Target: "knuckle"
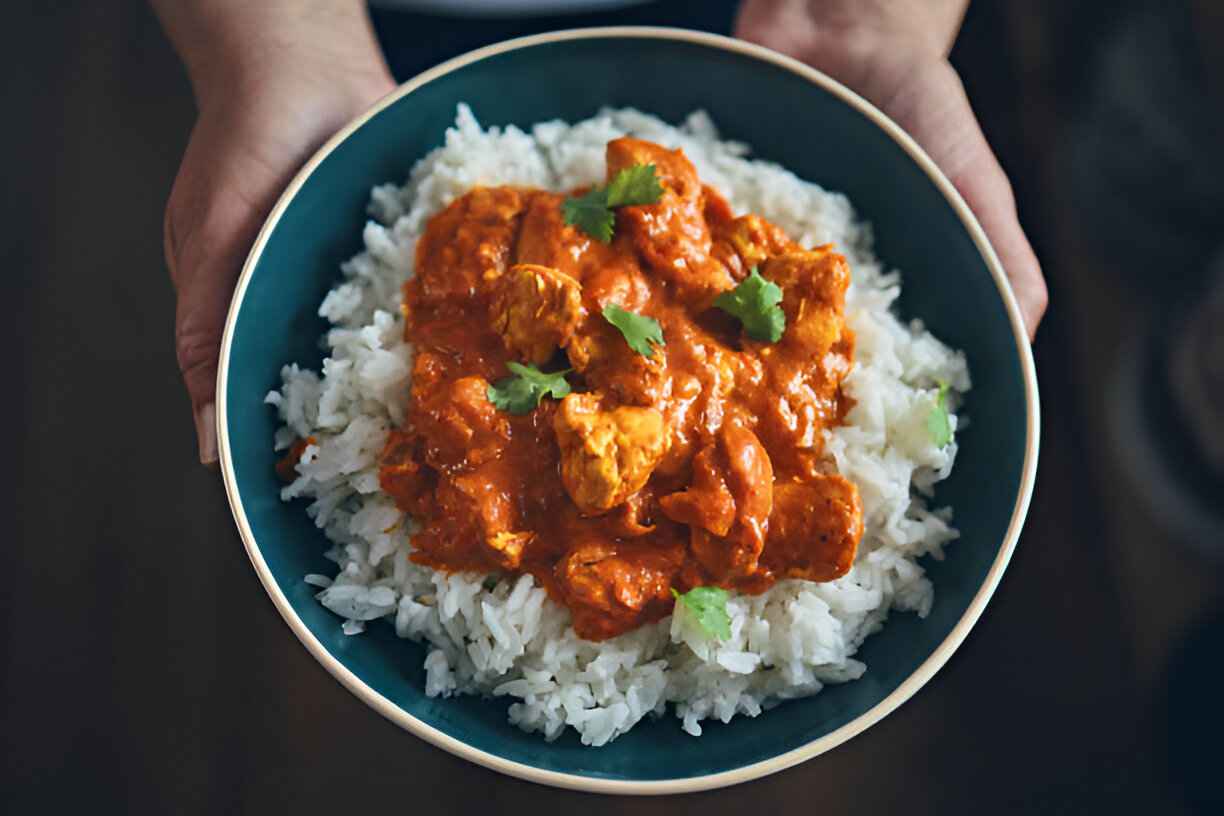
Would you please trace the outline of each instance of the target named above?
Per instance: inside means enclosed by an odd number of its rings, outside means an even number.
[[[241,264],[242,254],[246,247],[247,220],[243,216],[245,211],[233,205],[233,193],[223,190],[195,196],[189,205],[170,203],[164,217],[164,250],[171,277],[177,288],[188,284],[201,273],[212,275],[220,268],[232,268],[236,273]]]
[[[176,349],[179,368],[185,376],[191,376],[215,366],[219,354],[220,344],[219,334],[213,329],[200,324],[189,317],[179,321],[176,331]]]
[[[190,276],[194,265],[192,248],[199,236],[200,221],[196,214],[199,208],[190,202],[190,197],[180,189],[176,183],[176,188],[172,192],[163,216],[163,251],[171,279],[176,286],[180,286],[184,280]]]

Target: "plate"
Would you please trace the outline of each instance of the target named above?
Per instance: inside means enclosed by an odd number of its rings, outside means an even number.
[[[948,659],[982,613],[1015,547],[1029,501],[1036,469],[1039,429],[1038,395],[1030,349],[1004,272],[977,222],[952,186],[904,132],[862,99],[814,69],[766,49],[717,35],[657,28],[604,28],[560,32],[512,40],[449,61],[406,83],[327,142],[290,184],[261,231],[238,281],[225,332],[216,397],[222,472],[237,525],[258,577],[293,632],[328,671],[376,711],[422,739],[489,768],[540,783],[593,791],[648,794],[708,789],[753,779],[809,759],[864,731],[916,692]],[[358,252],[369,190],[374,184],[405,179],[414,163],[441,142],[460,101],[470,104],[484,126],[585,119],[606,106],[632,106],[675,122],[699,107],[710,113],[724,137],[751,144],[754,156],[780,163],[803,178],[848,195],[861,217],[873,222],[878,257],[905,272],[902,312],[921,319],[944,342],[966,351],[975,385],[965,409],[973,423],[961,434],[957,468],[938,488],[937,503],[953,505],[962,536],[943,561],[925,563],[937,591],[929,618],[895,613],[883,631],[869,638],[857,655],[869,667],[862,679],[730,724],[704,723],[700,739],[684,734],[673,716],[642,723],[604,748],[585,748],[571,732],[551,743],[507,724],[506,700],[425,697],[422,646],[398,639],[389,625],[373,625],[359,638],[342,635],[339,620],[317,602],[303,575],[327,571],[326,542],[299,504],[281,503],[272,440],[277,420],[263,400],[288,360],[318,368],[324,324],[317,306],[337,279],[341,262]]]

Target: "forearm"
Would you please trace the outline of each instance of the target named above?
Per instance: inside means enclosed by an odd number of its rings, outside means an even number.
[[[385,85],[389,74],[373,32],[364,0],[154,0],[149,0],[186,68],[195,94],[201,104],[221,94],[239,93],[275,71],[333,66],[337,83]]]

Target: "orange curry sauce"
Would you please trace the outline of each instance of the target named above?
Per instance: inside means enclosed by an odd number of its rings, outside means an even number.
[[[858,491],[822,454],[822,430],[841,421],[849,401],[839,389],[853,359],[854,339],[843,318],[848,263],[828,246],[805,251],[777,228],[753,214],[736,218],[724,198],[701,182],[684,153],[624,137],[607,144],[607,178],[634,164],[654,164],[665,193],[657,204],[619,208],[613,241],[606,245],[562,221],[560,193],[511,187],[475,188],[432,218],[416,250],[416,275],[404,285],[405,335],[416,348],[407,419],[390,437],[381,459],[380,486],[419,523],[412,560],[443,570],[532,576],[572,612],[577,634],[598,641],[670,615],[675,590],[712,585],[758,594],[787,576],[827,582],[849,570],[863,529]],[[773,345],[749,339],[734,318],[710,306],[717,295],[734,287],[754,268],[782,289],[787,329]],[[535,364],[545,372],[569,368],[573,393],[559,401],[547,397],[529,414],[517,416],[497,409],[487,398],[488,385],[507,376],[507,361]],[[601,312],[610,303],[660,322],[665,342],[650,358],[634,352]]]

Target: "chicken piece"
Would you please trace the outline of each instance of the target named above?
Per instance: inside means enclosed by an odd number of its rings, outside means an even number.
[[[762,358],[769,387],[761,393],[766,397],[756,408],[763,434],[770,440],[771,449],[783,454],[775,464],[781,475],[803,477],[812,472],[823,445],[823,429],[840,421],[843,405],[840,385],[851,369],[854,339],[844,320],[845,291],[849,284],[849,270],[844,257],[825,246],[811,251],[793,251],[767,259],[760,273],[782,289],[786,328],[782,339]]]
[[[486,536],[485,543],[493,560],[503,569],[512,570],[520,567],[524,549],[535,537],[535,533],[523,531],[516,532],[502,531]]]
[[[618,256],[588,271],[583,280],[582,292],[585,306],[590,313],[597,314],[608,304],[615,304],[629,311],[640,312],[648,305],[652,298],[652,282],[640,267],[633,256],[622,257]]]
[[[413,485],[436,467],[450,469],[462,466],[469,446],[480,438],[475,447],[482,448],[495,441],[491,437],[506,437],[509,424],[481,404],[478,383],[466,383],[454,378],[450,358],[430,350],[422,350],[413,358],[412,387],[407,417],[402,427],[390,433],[380,458],[380,480],[384,489],[396,497],[401,508],[410,512],[413,495],[424,491],[431,495],[433,488]]]
[[[605,409],[602,396],[592,393],[572,393],[563,399],[554,420],[554,427],[561,454],[561,477],[568,494],[581,512],[587,515],[601,514],[624,502],[646,484],[654,468],[666,452],[668,445],[662,414],[656,409],[627,406]]]
[[[718,445],[709,445],[696,454],[692,461],[693,479],[689,487],[683,491],[664,496],[660,500],[660,506],[664,514],[673,521],[707,531],[717,536],[727,536],[735,520],[736,504],[727,480],[722,454]]]
[[[492,303],[492,327],[503,339],[509,349],[533,364],[542,364],[548,361],[559,348],[568,344],[575,329],[584,316],[580,283],[553,268],[531,264],[516,264],[494,283],[494,297]]]
[[[632,259],[596,268],[583,280],[582,295],[587,317],[577,328],[566,350],[569,361],[591,387],[604,393],[619,403],[648,406],[660,401],[667,389],[667,346],[654,346],[650,357],[639,354],[629,347],[620,331],[607,322],[601,313],[607,305],[614,304],[628,311],[642,313],[650,300],[650,287],[645,275]]]
[[[505,533],[514,531],[521,526],[518,509],[510,492],[516,485],[516,481],[502,462],[489,462],[465,474],[453,477],[449,481],[453,489],[452,497],[445,504],[453,517],[473,522],[477,525],[482,539],[491,539]],[[512,545],[504,543],[494,549],[501,551]]]
[[[673,520],[691,526],[690,550],[715,583],[724,583],[754,574],[765,542],[773,500],[772,494],[773,474],[770,458],[754,433],[737,425],[728,423],[721,427],[715,442],[698,453],[693,462],[693,482],[687,490],[661,498],[660,503],[663,513]]]
[[[719,293],[734,287],[735,282],[727,268],[710,255],[711,239],[709,227],[704,216],[705,194],[694,167],[681,150],[669,150],[656,144],[628,137],[623,137],[609,142],[606,149],[607,177],[610,182],[619,171],[635,165],[654,165],[663,190],[660,200],[654,204],[622,207],[617,210],[618,240],[629,240],[645,262],[655,273],[671,282],[680,297],[691,302],[708,303]]]
[[[416,249],[416,273],[405,286],[417,295],[406,300],[418,300],[418,305],[435,303],[445,298],[472,298],[484,283],[501,275],[510,262],[510,252],[526,202],[521,191],[510,187],[478,188],[458,199],[431,219]]]
[[[446,473],[475,466],[499,456],[509,443],[510,427],[506,417],[487,399],[488,381],[481,377],[464,377],[459,379],[440,383],[413,401],[408,418],[411,427],[420,438],[425,462],[440,471]]]
[[[774,500],[762,562],[780,578],[801,578],[814,581],[830,581],[847,573],[853,564],[857,548],[863,533],[862,505],[858,489],[852,482],[837,474],[822,474],[801,482],[779,482],[774,487]]]
[[[620,404],[650,406],[660,401],[666,393],[669,376],[666,347],[654,346],[651,357],[642,356],[628,346],[622,334],[601,316],[592,316],[578,328],[565,352],[573,368],[582,374],[589,386],[598,389]]]
[[[520,566],[524,549],[535,535],[526,530],[520,509],[512,499],[522,488],[523,473],[507,461],[499,459],[487,462],[467,472],[438,478],[433,500],[426,505],[430,513],[420,532],[413,536],[413,561],[449,569],[484,571],[495,569],[516,569]]]
[[[602,243],[574,225],[566,224],[563,216],[562,205],[567,196],[563,194],[538,191],[532,194],[524,213],[515,248],[514,256],[517,262],[535,264],[552,267],[581,280],[586,272],[615,259],[616,254],[609,245]]]
[[[572,272],[568,264],[592,239],[581,231],[565,223],[562,213],[563,194],[540,192],[533,193],[527,204],[515,246],[514,256],[517,262],[559,268],[566,264],[566,272]]]
[[[694,166],[680,149],[669,149],[656,143],[626,136],[609,141],[605,152],[607,171],[607,180],[611,181],[619,172],[635,165],[654,165],[656,176],[666,191],[682,201],[701,202],[702,186]]]
[[[742,262],[745,273],[753,267],[758,267],[770,257],[797,250],[799,246],[789,239],[783,231],[761,217],[754,214],[748,214],[735,219],[725,232],[719,231],[716,244],[728,244]]]
[[[844,314],[845,293],[850,281],[850,271],[844,257],[827,245],[808,251],[794,251],[768,258],[761,269],[762,276],[778,285],[783,291],[782,307],[787,317],[785,340],[791,346],[802,346],[805,354],[820,358],[840,340],[845,328]]]
[[[608,514],[605,527],[607,531],[619,538],[638,538],[652,533],[657,529],[648,516],[654,503],[653,492],[649,485],[634,494]]]
[[[572,610],[574,630],[580,637],[591,640],[603,640],[634,628],[643,623],[660,619],[670,613],[674,602],[671,595],[672,579],[683,559],[683,547],[619,544],[605,540],[594,539],[577,544],[554,568],[554,577],[565,603]]]
[[[660,466],[660,473],[685,475],[696,450],[714,436],[720,427],[734,415],[750,413],[741,409],[741,396],[750,393],[763,379],[763,370],[757,358],[729,347],[707,333],[704,328],[687,321],[677,321],[669,327],[668,342],[672,351],[668,359],[671,367],[667,373],[668,388],[659,406],[664,413],[672,441],[668,455]],[[750,419],[745,424],[752,425],[755,421]]]
[[[716,190],[708,185],[703,185],[703,216],[707,223],[711,232],[720,235],[731,228],[736,219],[734,212],[725,198]]]
[[[738,281],[747,276],[749,269],[729,238],[734,228],[736,219],[730,206],[716,190],[707,185],[703,187],[704,197],[704,216],[711,234],[710,256],[727,269],[733,279]]]

